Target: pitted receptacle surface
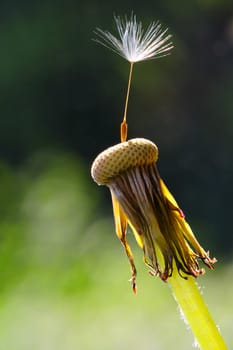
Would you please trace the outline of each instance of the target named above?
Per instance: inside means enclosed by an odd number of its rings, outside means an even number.
[[[110,179],[116,176],[131,167],[140,166],[147,164],[151,164],[157,161],[158,157],[158,149],[156,145],[152,142],[146,139],[142,138],[137,138],[124,142],[120,143],[107,149],[98,155],[92,164],[91,173],[92,176],[95,181],[96,182],[101,185],[107,185]]]

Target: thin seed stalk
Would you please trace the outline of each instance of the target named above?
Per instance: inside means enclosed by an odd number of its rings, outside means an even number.
[[[172,276],[167,280],[172,290],[174,297],[176,301],[180,307],[199,345],[202,350],[227,350],[227,347],[205,303],[198,287],[193,276],[189,276],[187,280],[181,277],[175,267]]]
[[[129,99],[130,90],[132,78],[133,66],[134,63],[132,61],[130,64],[130,69],[128,81],[128,85],[127,89],[125,105],[124,112],[123,120],[121,124],[120,134],[121,136],[121,142],[125,142],[127,140],[127,136],[128,128],[126,120],[127,116],[128,103]]]

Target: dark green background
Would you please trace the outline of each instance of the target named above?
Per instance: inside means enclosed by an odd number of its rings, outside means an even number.
[[[119,141],[119,124],[121,120],[128,74],[128,64],[124,60],[91,41],[96,26],[114,31],[113,14],[130,14],[132,9],[146,26],[150,21],[159,19],[172,34],[175,47],[171,56],[153,61],[140,63],[135,66],[128,116],[129,128],[129,137],[147,137],[158,145],[160,152],[159,168],[162,176],[179,201],[189,219],[193,221],[204,242],[216,253],[232,252],[232,186],[233,164],[232,160],[233,144],[233,67],[232,62],[233,31],[232,2],[226,0],[204,1],[113,2],[47,1],[14,1],[2,3],[0,35],[1,54],[0,59],[0,87],[1,91],[0,146],[2,162],[15,171],[23,168],[26,162],[38,152],[70,152],[83,159],[87,178],[89,178],[89,166],[98,152]]]
[[[167,285],[149,277],[143,264],[141,252],[129,235],[139,271],[138,275],[139,295],[133,299],[127,279],[131,276],[127,260],[114,232],[110,196],[106,188],[100,188],[91,180],[90,171],[91,163],[99,152],[119,141],[119,126],[122,119],[129,67],[126,61],[92,41],[94,28],[99,27],[115,32],[113,14],[128,15],[133,11],[146,27],[152,20],[160,20],[173,36],[174,48],[171,55],[161,59],[135,64],[128,114],[129,137],[147,137],[158,145],[160,154],[158,165],[161,176],[179,203],[201,244],[217,259],[216,270],[199,279],[201,287],[205,283],[205,295],[209,306],[228,343],[232,344],[232,245],[233,111],[233,25],[232,0],[100,1],[1,1],[0,18],[0,298],[0,350],[69,350],[76,349],[127,350],[131,348],[152,350],[183,349],[190,349],[193,339],[180,320]]]

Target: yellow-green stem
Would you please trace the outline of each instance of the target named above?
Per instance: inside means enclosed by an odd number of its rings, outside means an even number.
[[[173,292],[175,298],[178,304],[181,308],[188,323],[199,345],[202,350],[223,350],[227,349],[226,345],[218,330],[206,305],[202,297],[194,278],[190,276],[187,280],[186,280],[179,275],[176,269],[174,269],[174,273],[168,280]]]

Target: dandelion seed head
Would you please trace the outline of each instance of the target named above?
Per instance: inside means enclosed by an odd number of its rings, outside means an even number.
[[[198,259],[201,259],[208,267],[212,269],[216,259],[211,259],[208,254],[200,245],[196,239],[182,212],[174,198],[160,177],[156,164],[158,157],[158,149],[156,145],[149,140],[141,138],[135,138],[115,145],[102,152],[97,156],[92,165],[91,174],[95,182],[101,185],[106,185],[109,187],[113,201],[113,209],[116,227],[116,231],[124,246],[132,268],[132,280],[133,290],[135,291],[136,268],[134,262],[133,256],[126,240],[126,228],[128,223],[132,229],[139,246],[143,249],[145,262],[150,268],[151,273],[165,281],[173,274],[174,266],[177,270],[181,277],[187,279],[187,274],[196,277],[203,273],[203,269],[199,266]]]
[[[153,22],[144,30],[140,21],[137,21],[136,15],[131,15],[129,20],[126,15],[124,19],[119,16],[114,17],[118,34],[118,38],[108,31],[97,28],[95,32],[97,39],[93,39],[97,42],[108,48],[121,56],[131,63],[158,58],[159,57],[166,56],[173,47],[170,34],[166,34],[168,29],[163,30],[159,22]]]

